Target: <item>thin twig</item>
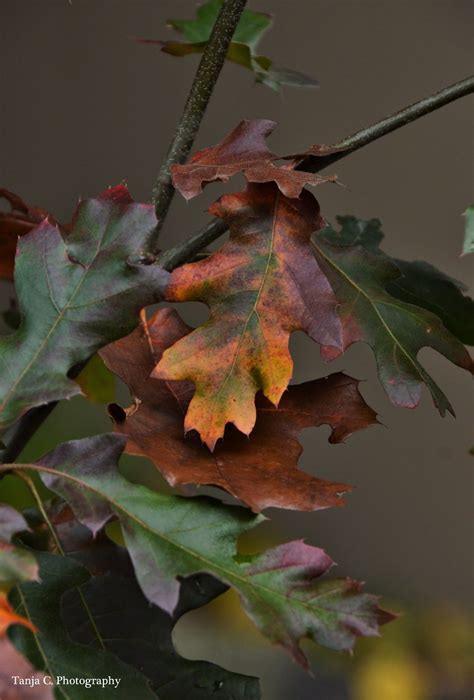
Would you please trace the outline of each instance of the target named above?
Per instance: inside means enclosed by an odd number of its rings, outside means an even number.
[[[227,230],[227,224],[222,220],[218,219],[209,223],[192,236],[180,244],[170,249],[165,251],[158,257],[157,262],[159,265],[170,271],[191,259],[196,253],[204,248]]]
[[[299,164],[298,169],[311,172],[317,172],[374,141],[454,101],[474,92],[474,75],[450,85],[435,94],[426,97],[414,103],[378,122],[355,133],[327,147],[335,152],[319,157],[310,157]]]
[[[157,180],[153,194],[153,198],[158,222],[149,242],[151,252],[156,251],[156,243],[171,203],[174,193],[174,188],[171,180],[170,169],[173,164],[184,162],[189,154],[216,83],[224,64],[231,40],[247,0],[224,0],[215,23],[209,40],[205,48],[194,79],[181,117],[179,121]]]
[[[329,153],[306,158],[298,165],[297,169],[309,172],[318,172],[383,136],[404,126],[462,97],[474,92],[474,75],[447,87],[435,94],[427,97],[380,121],[323,149]],[[169,270],[195,255],[202,248],[220,237],[228,229],[220,219],[215,219],[199,232],[181,243],[167,250],[159,256],[158,263],[162,264],[162,259]],[[188,257],[183,259],[184,251]],[[204,241],[201,244],[201,235]]]

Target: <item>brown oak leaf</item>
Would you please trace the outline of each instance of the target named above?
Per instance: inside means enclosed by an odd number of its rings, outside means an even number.
[[[250,184],[245,192],[224,196],[209,208],[211,213],[224,219],[230,228],[230,240],[205,260],[182,266],[173,272],[166,294],[169,301],[202,301],[212,309],[209,320],[166,351],[153,374],[156,378],[193,381],[196,390],[185,418],[185,431],[196,429],[211,450],[223,435],[226,423],[230,422],[248,436],[254,427],[256,415],[254,396],[260,389],[274,405],[278,404],[291,378],[293,365],[288,345],[291,331],[302,330],[318,343],[339,348],[341,344],[341,328],[333,292],[326,277],[320,269],[309,244],[311,234],[322,226],[318,203],[310,192],[305,190],[300,199],[287,199],[272,182],[264,185]]]
[[[297,198],[306,184],[315,186],[325,182],[336,182],[336,176],[321,176],[293,168],[303,159],[303,154],[296,154],[295,161],[283,166],[276,165],[275,161],[294,157],[277,155],[271,152],[265,142],[265,138],[275,129],[275,122],[263,119],[244,120],[217,145],[199,151],[185,164],[174,165],[171,169],[174,185],[187,200],[201,193],[204,184],[217,180],[227,182],[234,174],[243,173],[248,181],[258,183],[275,182],[283,194],[290,198]]]
[[[224,440],[211,455],[195,434],[183,435],[183,417],[193,393],[192,383],[150,379],[150,374],[165,350],[191,331],[173,309],[161,309],[148,321],[142,312],[140,325],[130,335],[111,344],[100,352],[108,367],[126,383],[136,403],[124,410],[115,403],[108,407],[117,431],[129,436],[126,452],[148,457],[172,485],[193,483],[220,486],[257,512],[269,506],[310,511],[344,504],[340,494],[351,490],[350,486],[316,478],[296,468],[302,450],[297,436],[304,428],[326,424],[331,426],[330,443],[341,442],[350,434],[377,422],[375,412],[362,400],[356,380],[341,373],[290,387],[277,409],[261,395],[257,401],[257,423],[250,440],[233,428],[228,428]]]

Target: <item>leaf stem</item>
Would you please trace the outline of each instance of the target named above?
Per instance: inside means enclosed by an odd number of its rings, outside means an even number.
[[[40,495],[32,478],[27,474],[17,469],[15,465],[9,465],[15,468],[13,472],[16,476],[23,480],[27,485],[37,505],[39,511],[44,521],[48,528],[53,539],[58,552],[62,556],[67,556],[54,526],[48,516]],[[104,642],[100,634],[88,604],[80,587],[77,585],[76,590],[99,644],[104,651],[106,648]]]
[[[152,253],[156,248],[156,243],[171,203],[174,193],[174,189],[171,178],[170,169],[173,164],[184,162],[189,154],[198,131],[209,101],[223,66],[231,40],[241,15],[246,4],[246,0],[224,0],[201,59],[180,119],[178,123],[164,162],[160,170],[153,193],[153,197],[158,223],[151,235],[149,244]]]
[[[42,517],[50,532],[58,552],[65,557],[65,553],[59,538],[54,527],[47,514],[40,495],[32,478],[27,474],[15,469],[13,472],[16,476],[24,481],[27,485],[36,503]]]
[[[392,115],[341,140],[325,148],[329,153],[306,158],[298,165],[297,169],[309,172],[318,172],[374,141],[462,97],[474,92],[474,75],[447,87],[435,94],[424,98]],[[158,257],[158,263],[171,270],[196,254],[204,246],[219,238],[227,229],[219,219],[209,223],[206,227],[183,242],[167,250]],[[185,253],[187,258],[182,259]]]

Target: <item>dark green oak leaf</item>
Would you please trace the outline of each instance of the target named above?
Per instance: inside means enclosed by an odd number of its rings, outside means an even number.
[[[467,288],[463,283],[450,277],[427,262],[421,261],[408,261],[390,257],[391,262],[397,266],[400,274],[397,278],[387,284],[386,289],[392,296],[430,311],[438,316],[446,328],[462,342],[468,345],[474,345],[474,300],[464,294]],[[336,218],[341,227],[338,231],[329,227],[320,235],[330,242],[338,246],[346,246],[360,245],[369,250],[380,253],[380,245],[384,237],[379,219],[373,219],[364,221],[352,216],[338,216]]]
[[[63,700],[85,700],[102,695],[106,698],[152,700],[158,698],[144,675],[106,649],[102,637],[98,648],[92,648],[71,640],[61,617],[61,598],[65,593],[88,582],[89,574],[82,566],[69,557],[55,555],[45,552],[35,552],[40,568],[40,582],[27,582],[16,587],[10,594],[10,600],[16,612],[33,623],[39,632],[34,633],[19,626],[14,626],[9,634],[15,646],[36,668],[55,679],[62,676],[71,679],[101,679],[110,677],[120,679],[118,688],[108,685],[106,689],[95,686],[88,688],[80,684],[58,684],[55,689],[55,698]],[[84,615],[88,614],[84,607]]]
[[[136,326],[139,309],[159,299],[169,274],[155,265],[137,264],[140,256],[135,254],[141,249],[156,221],[153,206],[133,202],[126,187],[121,185],[107,190],[96,198],[81,202],[76,211],[70,233],[63,239],[58,228],[46,219],[36,228],[19,240],[16,259],[15,282],[23,321],[17,331],[0,339],[0,428],[6,427],[32,407],[60,399],[69,398],[81,392],[79,386],[66,376],[74,367],[85,362],[102,346],[129,333]]]
[[[410,263],[393,259],[383,253],[378,247],[383,235],[378,221],[361,222],[352,217],[337,217],[341,226],[340,232],[328,227],[317,234],[313,240],[315,254],[332,287],[339,304],[339,313],[343,327],[344,350],[357,341],[367,342],[374,350],[380,381],[393,404],[413,408],[419,403],[423,383],[428,386],[435,404],[442,415],[447,411],[455,414],[447,398],[417,359],[418,352],[425,346],[432,347],[460,367],[472,371],[472,360],[461,342],[444,326],[443,321],[454,329],[453,318],[465,337],[464,321],[467,309],[471,308],[472,300],[466,300],[451,280],[430,266],[419,262]],[[339,348],[324,347],[321,353],[326,360],[334,359],[342,353]],[[449,292],[441,308],[437,301],[446,291],[447,284]],[[434,308],[440,315],[433,313]]]
[[[226,590],[226,586],[207,574],[197,574],[183,580],[179,601],[174,614],[170,615],[148,601],[139,587],[133,572],[133,567],[125,548],[115,544],[101,532],[95,539],[89,530],[76,521],[60,519],[64,521],[55,526],[68,553],[87,567],[94,576],[80,588],[94,623],[84,614],[84,606],[76,591],[68,591],[62,599],[62,615],[71,638],[75,641],[99,649],[96,629],[107,648],[126,663],[138,669],[149,679],[160,700],[204,700],[210,697],[220,700],[258,700],[260,696],[258,679],[230,672],[206,661],[190,660],[180,657],[173,646],[172,633],[177,620],[186,613],[208,603]]]
[[[0,585],[5,587],[29,580],[38,580],[38,566],[34,555],[27,549],[10,542],[16,534],[29,530],[29,526],[23,516],[11,506],[7,504],[0,504]]]
[[[461,282],[445,274],[427,262],[421,261],[408,261],[393,259],[402,275],[388,285],[387,290],[391,295],[401,300],[428,310],[439,317],[447,329],[463,343],[474,346],[474,300],[465,294],[467,287]]]
[[[272,25],[272,16],[245,8],[241,16],[228,51],[227,60],[237,64],[253,72],[257,82],[262,83],[277,91],[284,85],[299,87],[318,87],[319,83],[305,74],[292,70],[275,66],[271,60],[265,56],[258,55],[257,46],[264,34]],[[161,46],[161,50],[171,55],[179,57],[195,53],[202,53],[207,44],[222,4],[222,0],[209,0],[196,9],[196,19],[186,20],[168,20],[168,25],[184,36],[186,42],[175,41],[139,40],[140,42],[154,44]]]
[[[38,470],[48,487],[66,500],[82,523],[94,529],[108,518],[118,517],[139,585],[148,599],[170,614],[174,614],[178,605],[182,578],[204,571],[237,590],[250,618],[271,641],[286,648],[299,663],[306,666],[307,660],[298,643],[304,637],[337,650],[352,649],[357,636],[378,635],[379,626],[394,617],[378,607],[376,597],[361,591],[361,584],[348,578],[328,580],[320,579],[334,564],[323,550],[307,545],[302,541],[290,542],[250,557],[238,558],[237,541],[241,534],[260,523],[263,519],[240,507],[226,506],[210,498],[185,498],[157,493],[127,481],[118,472],[117,463],[126,441],[125,437],[111,433],[64,444],[35,464],[15,467]],[[80,456],[84,452],[96,455],[94,468]]]

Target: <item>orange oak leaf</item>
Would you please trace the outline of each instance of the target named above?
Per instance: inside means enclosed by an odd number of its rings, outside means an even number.
[[[38,631],[31,621],[21,616],[17,615],[8,601],[6,594],[0,592],[0,638],[5,636],[9,626],[15,624],[20,624],[28,628],[33,632]]]
[[[252,430],[256,420],[255,395],[260,389],[274,405],[278,404],[292,376],[292,361],[288,345],[291,331],[302,330],[318,343],[339,348],[341,344],[341,326],[336,310],[336,300],[327,279],[320,269],[309,244],[311,234],[322,226],[318,202],[306,189],[300,199],[287,199],[272,182],[264,185],[250,184],[245,192],[224,196],[209,208],[211,213],[224,219],[230,228],[230,240],[219,250],[204,260],[183,266],[173,272],[166,294],[169,301],[202,301],[210,307],[211,315],[207,322],[167,350],[153,373],[154,378],[192,381],[196,388],[185,418],[185,431],[196,429],[212,451],[218,439],[223,436],[226,424],[230,422],[248,436]]]
[[[297,198],[306,184],[315,186],[325,182],[336,182],[336,176],[321,176],[293,168],[303,159],[303,154],[296,154],[295,161],[283,166],[276,165],[275,161],[294,157],[276,155],[269,150],[264,140],[274,130],[276,123],[266,119],[256,119],[252,120],[244,120],[217,145],[199,151],[185,164],[172,165],[171,171],[174,185],[187,200],[201,193],[204,184],[217,180],[227,182],[229,178],[238,173],[243,173],[248,181],[258,183],[275,182],[283,194],[290,198]],[[311,149],[311,155],[315,154]]]
[[[351,491],[350,486],[316,478],[296,468],[302,449],[297,437],[304,428],[329,424],[332,430],[329,441],[333,443],[341,442],[352,433],[377,422],[375,412],[362,400],[356,380],[340,373],[321,379],[289,387],[277,409],[261,396],[257,399],[257,423],[250,439],[228,427],[223,441],[211,455],[195,434],[183,435],[183,417],[193,393],[192,383],[186,382],[167,382],[150,378],[150,374],[165,350],[192,331],[173,309],[160,309],[148,321],[142,312],[140,325],[128,336],[111,344],[101,351],[101,356],[109,368],[128,386],[135,403],[126,410],[113,403],[108,408],[117,431],[130,437],[125,450],[130,454],[147,456],[172,485],[195,483],[219,486],[258,512],[268,507],[276,507],[307,511],[342,505],[341,493]]]
[[[13,277],[15,254],[18,237],[27,233],[44,220],[48,216],[53,224],[55,220],[44,209],[37,207],[32,207],[25,203],[22,198],[6,189],[0,187],[0,199],[6,200],[10,207],[10,211],[0,211],[0,278],[12,280]]]

